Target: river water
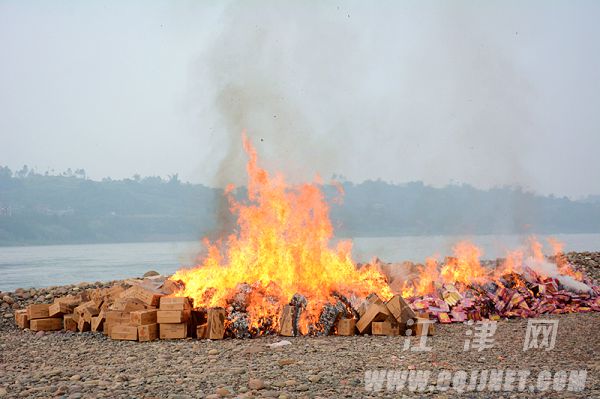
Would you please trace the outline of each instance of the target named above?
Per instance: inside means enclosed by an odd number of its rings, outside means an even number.
[[[109,280],[140,276],[148,270],[155,270],[164,274],[173,273],[180,267],[193,265],[202,249],[201,244],[196,242],[163,242],[161,243],[135,243],[0,247],[0,291],[10,291],[20,287],[26,288],[70,284],[85,281],[89,282]],[[469,239],[484,250],[484,258],[490,259],[503,256],[507,249],[514,249],[525,242],[527,236],[511,235],[483,235],[479,236],[415,236],[366,238],[362,237],[353,239],[355,260],[364,262],[376,256],[385,261],[423,261],[426,256],[451,254],[452,246],[461,239]],[[600,251],[600,234],[559,234],[552,236],[565,244],[565,251]],[[545,244],[546,236],[538,236],[539,240]],[[550,253],[549,246],[545,245],[546,252]]]

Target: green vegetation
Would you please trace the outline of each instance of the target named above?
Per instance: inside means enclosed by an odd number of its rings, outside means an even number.
[[[83,170],[68,171],[59,175],[39,174],[25,167],[14,173],[6,167],[0,167],[0,245],[188,240],[194,240],[209,234],[216,235],[231,224],[224,215],[219,216],[224,191],[197,184],[183,183],[174,175],[166,179],[155,177],[95,181],[87,179]],[[379,181],[367,181],[360,184],[343,183],[345,193],[342,204],[332,203],[332,220],[339,236],[376,236],[438,234],[539,233],[557,233],[600,232],[600,202],[595,200],[573,201],[566,198],[544,197],[515,188],[500,188],[488,190],[479,190],[467,185],[453,185],[442,188],[428,187],[419,182],[400,185],[394,185]],[[337,190],[331,186],[324,186],[328,198],[337,197]],[[243,189],[238,191],[238,196],[243,196]]]

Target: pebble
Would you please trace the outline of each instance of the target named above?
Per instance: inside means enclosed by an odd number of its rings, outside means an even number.
[[[215,349],[211,349],[208,351],[208,355],[217,355],[219,354],[219,350]]]
[[[278,362],[279,365],[282,366],[290,365],[296,363],[296,360],[292,359],[280,359]]]
[[[261,390],[265,388],[265,385],[263,381],[262,380],[253,378],[254,379],[250,379],[248,385],[249,388],[255,390]]]
[[[215,392],[218,396],[224,397],[230,395],[230,391],[225,388],[217,388]]]
[[[72,381],[77,381],[81,380],[81,376],[77,374],[76,374],[70,377],[71,382]]]
[[[2,300],[10,305],[14,303],[14,299],[8,295],[4,295],[2,298]]]

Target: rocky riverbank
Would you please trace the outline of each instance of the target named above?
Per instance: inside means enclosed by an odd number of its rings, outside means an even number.
[[[436,335],[428,339],[432,351],[420,352],[404,349],[406,337],[305,337],[287,338],[288,345],[273,347],[268,345],[281,341],[282,337],[270,337],[248,340],[201,341],[189,339],[173,341],[156,341],[144,343],[113,341],[99,333],[37,332],[18,330],[14,324],[13,311],[33,303],[50,302],[56,297],[77,293],[89,288],[110,287],[116,282],[112,281],[35,289],[19,289],[13,292],[0,293],[0,397],[47,398],[132,398],[261,397],[295,398],[342,397],[395,397],[415,394],[407,390],[392,392],[386,390],[386,379],[380,391],[366,379],[371,370],[413,371],[428,370],[435,376],[443,370],[456,373],[490,369],[517,370],[530,370],[533,376],[524,392],[502,392],[507,396],[559,398],[566,397],[600,397],[600,334],[600,312],[545,316],[559,322],[555,348],[551,350],[537,349],[523,350],[528,323],[526,319],[504,320],[498,324],[492,347],[481,351],[474,349],[464,352],[464,342],[473,335],[472,327],[464,324],[436,325]],[[587,370],[585,389],[581,392],[556,391],[552,385],[546,392],[529,391],[529,386],[536,386],[536,375],[541,369],[554,373],[564,370]],[[565,255],[576,269],[584,271],[593,279],[600,280],[600,252],[588,253],[569,253]],[[418,396],[455,397],[456,391],[416,392]],[[464,393],[465,397],[489,397],[492,392],[485,390]],[[413,348],[418,345],[418,338],[407,338]]]
[[[275,337],[246,340],[201,341],[197,340],[157,341],[144,343],[113,341],[98,333],[36,333],[9,328],[0,331],[0,397],[48,398],[148,398],[254,397],[299,398],[352,397],[399,397],[413,394],[406,389],[400,392],[387,392],[385,380],[381,391],[375,392],[365,382],[365,373],[371,370],[429,370],[434,376],[443,370],[453,372],[491,369],[530,370],[533,376],[529,383],[535,385],[540,370],[588,370],[584,392],[529,392],[520,392],[518,397],[600,397],[600,341],[598,337],[600,313],[583,313],[548,317],[559,321],[556,346],[553,350],[535,349],[523,351],[528,320],[519,319],[500,322],[494,337],[493,347],[488,349],[463,351],[469,326],[462,324],[436,326],[436,335],[428,339],[429,353],[403,350],[405,337],[375,337],[371,336],[286,338],[290,344],[273,348],[268,345],[282,340]],[[485,391],[464,393],[465,397],[496,397],[500,393]],[[435,393],[435,397],[454,397],[457,393],[449,392]],[[412,348],[418,345],[417,338],[409,338]],[[417,397],[434,395],[426,393],[415,393]]]

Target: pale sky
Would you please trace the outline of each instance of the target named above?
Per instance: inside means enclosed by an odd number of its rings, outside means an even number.
[[[269,169],[282,171],[296,181],[340,174],[355,182],[376,178],[399,183],[418,180],[438,186],[460,181],[484,188],[517,184],[536,191],[574,197],[600,193],[600,1],[428,1],[350,2],[66,1],[0,1],[0,164],[16,169],[27,163],[40,171],[84,168],[92,178],[179,174],[181,179],[207,184],[240,183],[244,173],[240,139],[242,128],[248,131]]]

